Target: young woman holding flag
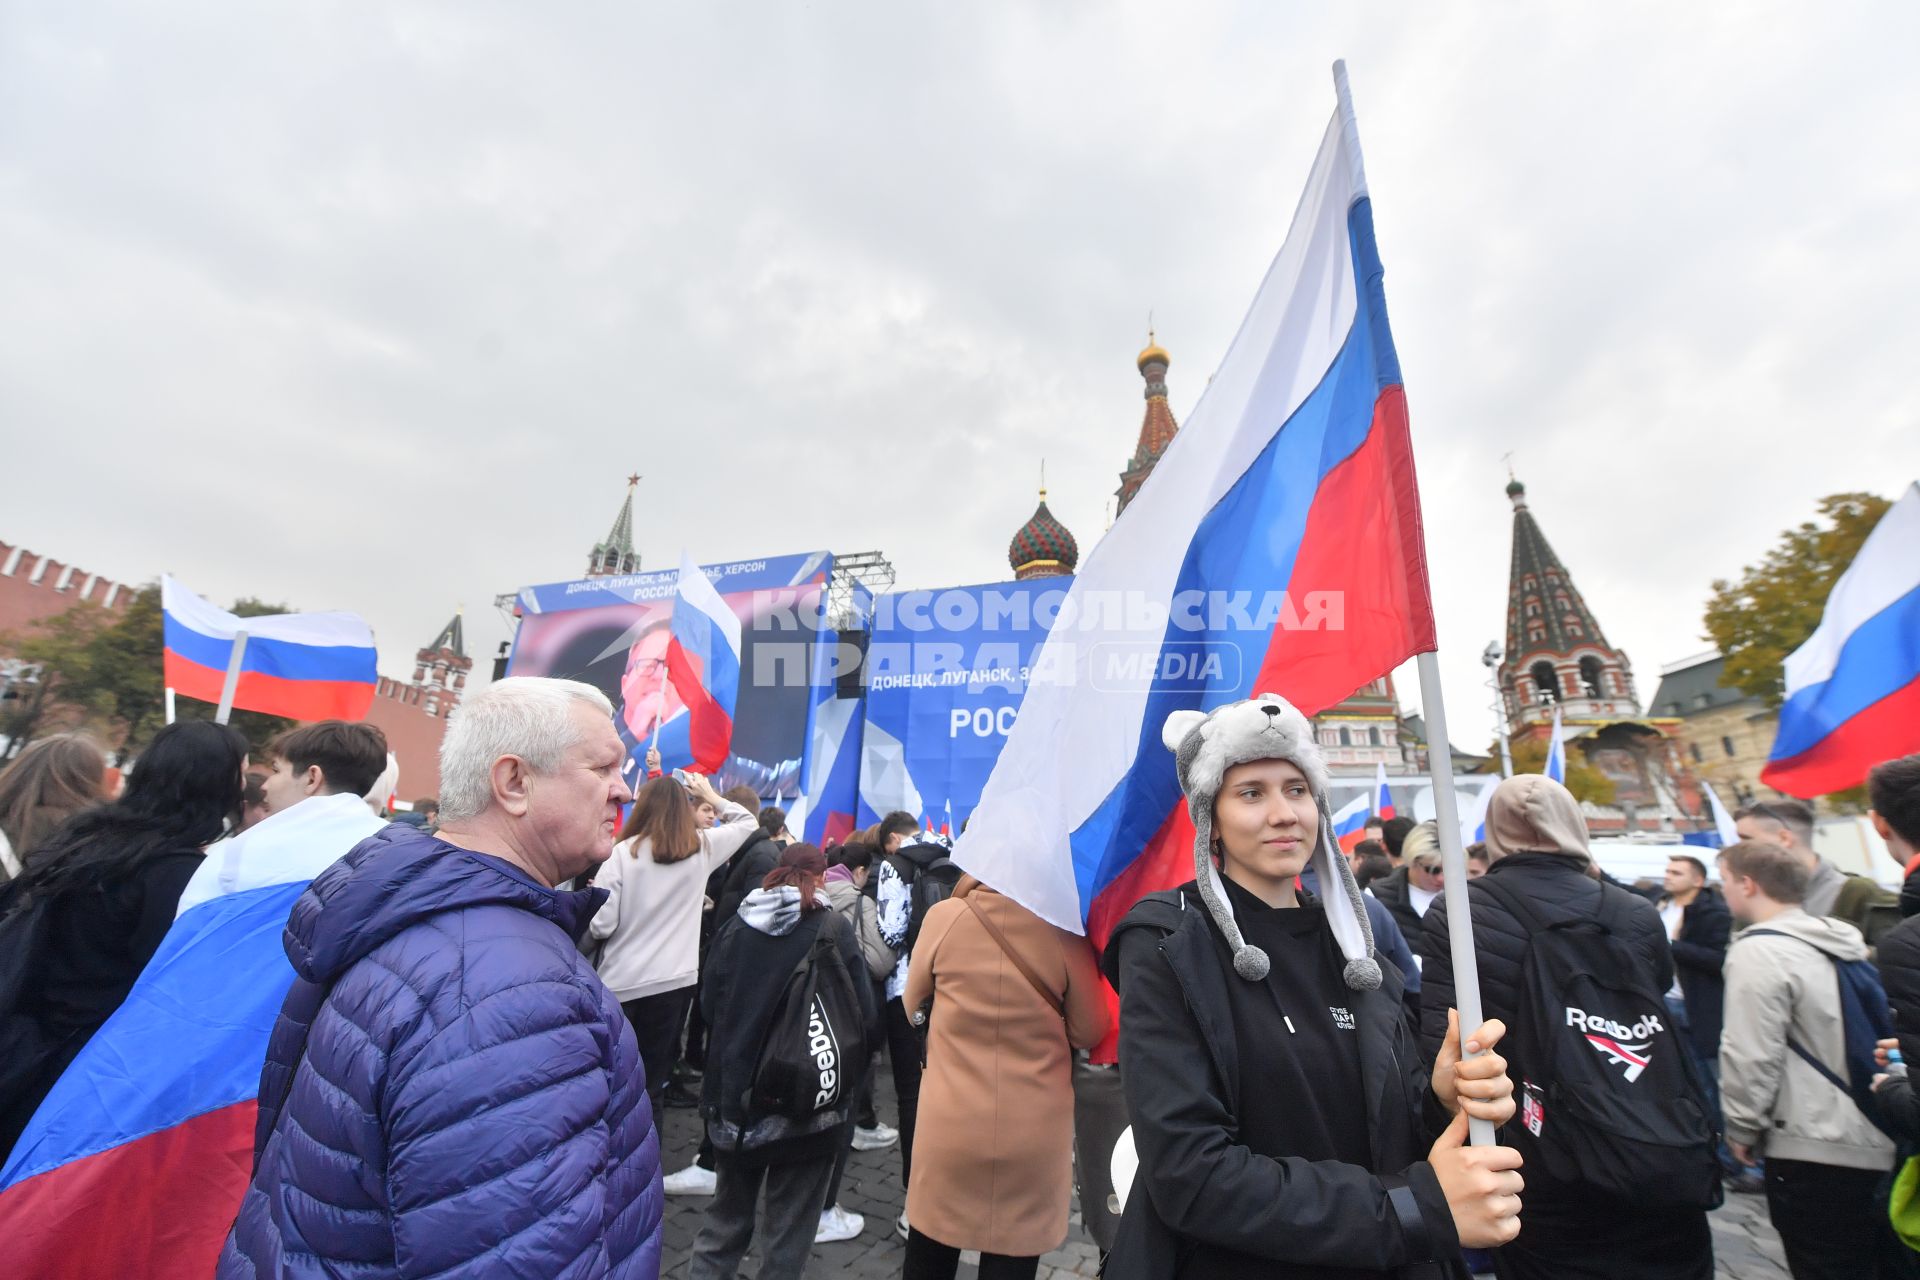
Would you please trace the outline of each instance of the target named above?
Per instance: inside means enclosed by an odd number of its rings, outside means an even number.
[[[1504,1060],[1490,1051],[1462,1062],[1457,1025],[1428,1072],[1401,1013],[1401,974],[1377,959],[1358,888],[1330,833],[1326,768],[1306,719],[1282,698],[1259,696],[1206,713],[1176,712],[1164,730],[1195,828],[1195,881],[1138,903],[1110,939],[1104,964],[1121,997],[1120,1058],[1140,1168],[1105,1273],[1109,1280],[1186,1276],[1313,1280],[1465,1275],[1460,1248],[1502,1244],[1519,1230],[1519,1156],[1507,1148],[1465,1146],[1468,1115],[1503,1122],[1515,1109]],[[1505,1028],[1491,1021],[1472,1032],[1473,1047],[1491,1051]],[[1300,893],[1295,880],[1311,860],[1326,898]]]

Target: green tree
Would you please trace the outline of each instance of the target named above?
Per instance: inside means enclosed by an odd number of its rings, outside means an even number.
[[[1722,682],[1777,708],[1784,696],[1783,661],[1817,629],[1828,595],[1891,503],[1869,492],[1828,495],[1817,506],[1824,523],[1808,521],[1786,531],[1758,564],[1744,567],[1738,580],[1714,580],[1704,616],[1705,634],[1726,658]]]
[[[1577,800],[1602,805],[1611,805],[1616,799],[1615,785],[1604,773],[1584,763],[1577,748],[1570,746],[1567,751],[1565,783]],[[1548,746],[1544,739],[1511,742],[1510,748],[1515,776],[1528,773],[1544,774]],[[1497,755],[1497,741],[1492,748]]]

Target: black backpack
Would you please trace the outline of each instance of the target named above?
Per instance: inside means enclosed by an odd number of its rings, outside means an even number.
[[[1603,883],[1596,915],[1548,925],[1518,890],[1489,875],[1474,883],[1511,912],[1529,934],[1512,1028],[1500,1047],[1517,1088],[1518,1110],[1503,1130],[1503,1140],[1523,1153],[1528,1178],[1585,1187],[1627,1204],[1650,1208],[1714,1208],[1722,1202],[1716,1121],[1707,1106],[1696,1066],[1640,958],[1625,939],[1633,895]]]
[[[933,907],[951,897],[964,872],[951,858],[943,856],[920,869],[910,884],[910,912],[906,938],[906,952],[911,954],[926,917]]]
[[[745,1107],[750,1117],[781,1116],[800,1121],[834,1108],[848,1098],[869,1055],[860,997],[831,928],[831,911],[811,912],[814,935],[803,958],[788,975],[758,1053]]]

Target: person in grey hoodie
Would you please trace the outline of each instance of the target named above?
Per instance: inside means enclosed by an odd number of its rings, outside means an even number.
[[[1740,841],[1719,854],[1724,896],[1734,917],[1747,927],[1734,938],[1725,960],[1725,1020],[1719,1055],[1726,1136],[1733,1155],[1744,1163],[1763,1154],[1769,1214],[1796,1279],[1896,1274],[1882,1269],[1899,1256],[1878,1185],[1894,1162],[1894,1146],[1841,1089],[1790,1047],[1789,1040],[1838,1073],[1846,1071],[1843,1016],[1836,962],[1866,960],[1868,951],[1859,930],[1841,920],[1810,915],[1802,908],[1811,872],[1792,851],[1772,842]]]

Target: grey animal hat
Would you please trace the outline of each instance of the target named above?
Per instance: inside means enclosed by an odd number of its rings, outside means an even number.
[[[1167,719],[1162,739],[1176,755],[1176,770],[1196,833],[1194,851],[1196,878],[1203,901],[1233,951],[1235,972],[1251,982],[1265,979],[1272,962],[1262,949],[1245,943],[1211,857],[1213,805],[1228,768],[1256,760],[1285,760],[1303,772],[1319,813],[1320,828],[1313,855],[1329,924],[1346,960],[1343,977],[1350,990],[1371,990],[1381,986],[1382,976],[1361,894],[1346,859],[1338,853],[1327,797],[1328,773],[1307,719],[1289,703],[1275,695],[1257,695],[1250,700],[1224,705],[1211,712],[1177,711]]]

